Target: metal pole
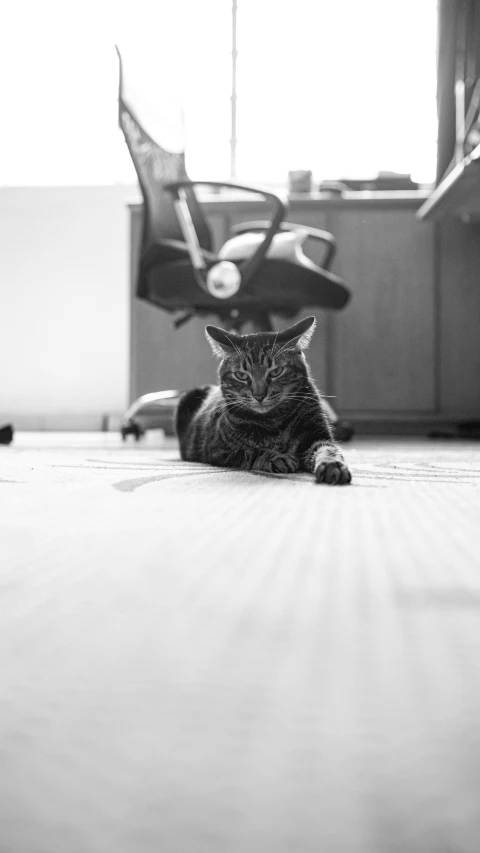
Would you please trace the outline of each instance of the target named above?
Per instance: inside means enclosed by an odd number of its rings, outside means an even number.
[[[465,90],[466,62],[467,18],[467,10],[465,0],[460,7],[457,22],[456,45],[455,76],[455,123],[456,127],[455,160],[456,164],[462,163],[465,153],[465,108],[466,94]]]
[[[233,181],[236,177],[237,141],[237,0],[232,0],[232,64],[231,68],[232,72],[231,105],[231,128],[230,151],[230,179]]]

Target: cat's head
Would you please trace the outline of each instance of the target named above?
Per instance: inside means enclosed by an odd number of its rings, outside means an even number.
[[[231,404],[247,408],[258,414],[266,413],[283,403],[296,400],[309,375],[308,367],[304,355],[304,350],[308,347],[316,325],[315,317],[309,317],[280,332],[270,332],[242,335],[210,325],[206,327],[206,336],[215,355],[220,359],[219,378],[224,398]]]

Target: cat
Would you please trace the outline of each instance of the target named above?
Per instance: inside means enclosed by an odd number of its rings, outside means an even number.
[[[175,422],[182,460],[206,463],[217,466],[284,474],[305,471],[312,473],[318,483],[345,485],[351,483],[351,474],[340,450],[334,440],[331,425],[322,405],[321,396],[314,383],[304,353],[310,342],[316,323],[315,317],[309,317],[280,332],[265,332],[243,335],[208,325],[205,331],[214,355],[219,358],[219,385],[208,385],[186,392],[179,401]]]

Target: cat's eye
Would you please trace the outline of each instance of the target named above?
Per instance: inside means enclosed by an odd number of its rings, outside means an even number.
[[[244,382],[248,380],[249,376],[249,374],[243,371],[235,371],[233,375],[238,380]]]
[[[270,370],[269,375],[270,377],[275,378],[279,377],[285,370],[285,366],[281,366]]]

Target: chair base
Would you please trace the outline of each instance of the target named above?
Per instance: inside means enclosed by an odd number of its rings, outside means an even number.
[[[174,417],[179,398],[183,392],[178,390],[168,390],[142,395],[132,403],[123,416],[120,430],[123,442],[131,435],[137,442],[144,436],[147,429],[160,428],[164,430],[167,435],[175,435]],[[146,419],[146,424],[139,421],[138,417]],[[155,426],[148,425],[154,420]]]

